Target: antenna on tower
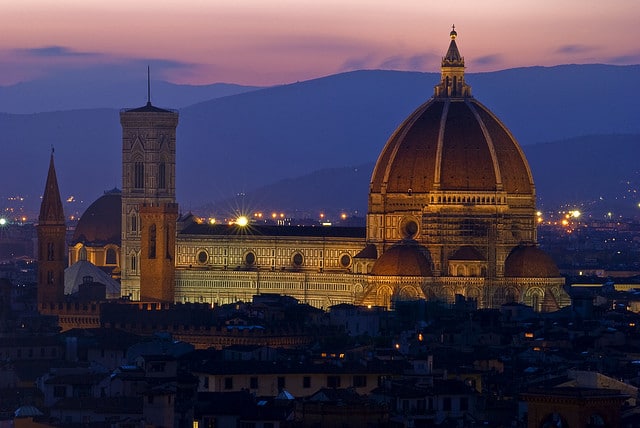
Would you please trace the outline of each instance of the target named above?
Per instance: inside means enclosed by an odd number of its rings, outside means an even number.
[[[148,96],[147,105],[151,105],[150,96],[150,67],[148,64],[147,71],[147,82]]]

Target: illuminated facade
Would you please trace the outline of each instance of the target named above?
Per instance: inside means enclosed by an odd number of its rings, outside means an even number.
[[[371,179],[367,220],[367,241],[376,246],[381,256],[374,264],[372,272],[378,279],[370,284],[362,299],[364,303],[385,304],[395,298],[438,298],[452,302],[456,294],[477,299],[479,307],[495,307],[508,301],[520,301],[542,310],[551,310],[570,303],[563,289],[564,282],[554,262],[536,246],[535,189],[531,172],[522,150],[508,129],[487,108],[472,97],[464,75],[465,64],[456,44],[457,33],[453,29],[448,50],[442,61],[441,82],[435,86],[434,96],[409,116],[395,131],[380,154]]]
[[[535,190],[531,172],[520,146],[505,126],[484,106],[471,96],[471,89],[465,82],[464,63],[456,44],[456,33],[452,30],[449,48],[442,62],[442,76],[433,97],[411,114],[392,135],[379,157],[371,179],[366,229],[356,228],[208,225],[189,215],[179,218],[175,230],[168,226],[178,214],[175,204],[175,132],[179,114],[151,106],[122,111],[123,181],[121,212],[122,295],[135,299],[220,304],[249,299],[256,293],[284,293],[319,308],[342,303],[391,306],[395,300],[434,299],[453,302],[457,294],[478,300],[478,307],[495,307],[510,301],[525,302],[537,310],[552,311],[570,303],[563,289],[564,281],[552,260],[536,246]]]

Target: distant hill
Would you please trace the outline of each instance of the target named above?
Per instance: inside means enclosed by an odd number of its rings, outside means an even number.
[[[588,214],[599,216],[609,211],[626,216],[637,215],[640,201],[640,165],[637,161],[637,154],[640,149],[640,135],[604,135],[577,137],[573,139],[523,146],[533,174],[537,190],[538,206],[542,209],[577,208]],[[308,215],[315,218],[320,212],[346,212],[364,216],[367,209],[368,188],[375,161],[354,167],[324,169],[293,179],[285,179],[240,195],[197,208],[203,215],[211,213],[226,214],[242,207],[246,210],[256,207],[269,211],[290,211],[296,207],[299,215]]]
[[[640,216],[640,164],[637,157],[640,152],[640,134],[630,135],[595,135],[579,137],[558,141],[524,146],[524,150],[529,161],[534,177],[538,198],[538,205],[544,208],[555,208],[563,206],[578,207],[584,211],[598,216],[609,211],[627,216]]]
[[[71,110],[105,108],[117,109],[135,107],[147,101],[147,82],[143,80],[94,80],[89,76],[83,79],[47,79],[30,81],[7,86],[0,86],[0,112],[18,114],[27,114]],[[206,85],[179,85],[161,81],[152,81],[151,86],[151,94],[152,102],[160,106],[178,109],[204,101],[238,94],[259,89],[258,87],[221,83]]]
[[[389,136],[406,116],[431,96],[440,76],[435,73],[376,71],[358,71],[297,83],[220,97],[181,108],[177,150],[177,197],[184,210],[197,207],[284,180],[307,175],[314,171],[332,170],[331,177],[343,168],[353,171],[353,165],[372,165]],[[584,135],[640,134],[640,122],[636,119],[640,106],[640,66],[569,65],[549,68],[536,67],[468,75],[467,80],[472,86],[474,95],[504,121],[525,148],[534,143],[568,139]],[[76,201],[67,205],[67,210],[81,212],[105,190],[121,185],[121,132],[117,108],[26,114],[0,114],[0,146],[5,151],[0,158],[0,196],[27,195],[30,206],[37,209],[44,182],[50,147],[54,145],[61,190],[65,199],[73,195]],[[160,96],[160,85],[154,83],[153,103],[165,107],[177,107],[180,101],[188,100],[198,88],[171,87],[183,95]],[[349,193],[335,187],[327,195],[315,196],[316,200],[344,194],[344,199],[326,200],[341,207],[366,206],[367,175],[358,167],[357,179],[364,183],[365,192],[352,205],[345,198]],[[128,100],[121,107],[142,106],[146,101],[146,85],[135,90],[136,103]],[[289,194],[291,200],[313,194],[320,185],[310,181],[303,194]],[[544,183],[546,171],[534,171],[537,182]],[[79,99],[77,92],[67,90],[68,102]]]

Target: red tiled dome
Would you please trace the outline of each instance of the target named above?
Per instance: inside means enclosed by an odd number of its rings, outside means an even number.
[[[371,274],[385,276],[415,276],[428,277],[432,275],[427,249],[416,244],[408,243],[401,243],[390,248],[376,261],[372,269]]]
[[[471,97],[445,98],[434,97],[421,106],[402,123],[387,142],[379,157],[372,176],[371,193],[424,193],[436,190],[447,191],[486,191],[491,192],[503,189],[508,193],[519,194],[534,194],[534,187],[530,170],[521,148],[506,127],[483,105]]]
[[[522,245],[514,248],[505,261],[504,277],[528,277],[549,278],[560,277],[561,275],[557,266],[550,256],[540,249],[535,246],[526,246]]]

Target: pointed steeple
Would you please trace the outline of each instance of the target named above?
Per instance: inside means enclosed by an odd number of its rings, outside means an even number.
[[[442,60],[442,67],[452,67],[450,66],[464,67],[464,58],[460,54],[455,40],[457,36],[457,32],[455,30],[455,25],[453,25],[450,34],[451,41],[449,47],[445,56]]]
[[[52,149],[48,173],[40,209],[39,221],[36,227],[38,239],[38,277],[37,298],[40,313],[46,313],[52,308],[52,304],[64,301],[64,270],[66,266],[66,231],[65,218],[61,201],[54,163],[53,148]]]
[[[464,70],[465,68],[464,57],[461,56],[456,43],[457,33],[453,25],[450,34],[450,43],[446,55],[442,58],[441,67],[441,82],[435,86],[434,96],[438,98],[463,98],[471,96],[471,87],[464,82]]]
[[[65,224],[65,218],[58,185],[54,162],[54,150],[52,149],[48,173],[40,209],[39,220],[39,224]]]

